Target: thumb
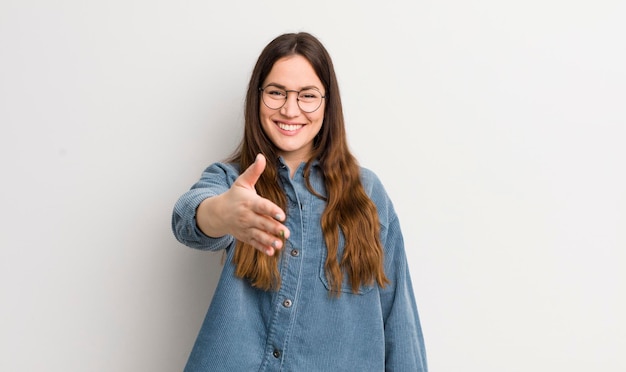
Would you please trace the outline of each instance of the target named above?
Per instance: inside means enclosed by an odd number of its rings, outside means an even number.
[[[266,166],[266,160],[264,156],[259,153],[256,158],[254,162],[239,176],[238,180],[241,185],[247,188],[254,189],[254,187],[264,170]]]

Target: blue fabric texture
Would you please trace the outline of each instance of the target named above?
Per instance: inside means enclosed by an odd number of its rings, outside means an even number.
[[[378,177],[370,170],[361,167],[361,177],[365,190],[377,207],[381,226],[381,241],[384,247],[384,268],[390,283],[384,288],[377,286],[362,286],[355,295],[345,278],[340,298],[331,296],[324,269],[327,252],[320,225],[320,219],[326,203],[307,190],[303,173],[304,163],[298,168],[293,178],[289,178],[289,169],[281,162],[279,173],[288,200],[286,225],[291,234],[280,254],[281,287],[276,291],[264,291],[252,287],[247,280],[235,277],[232,261],[236,243],[232,236],[213,238],[204,235],[196,226],[195,211],[202,200],[227,191],[240,173],[237,164],[213,163],[203,173],[199,181],[180,197],[174,207],[172,225],[173,233],[181,243],[193,248],[212,251],[226,250],[226,258],[221,277],[185,368],[185,372],[214,371],[416,371],[427,371],[425,347],[409,271],[401,228],[392,203]],[[325,189],[318,167],[313,165],[310,176],[311,186],[324,196]]]

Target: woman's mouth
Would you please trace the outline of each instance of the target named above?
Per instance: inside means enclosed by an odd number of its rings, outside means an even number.
[[[303,127],[303,125],[301,124],[289,124],[278,122],[276,122],[277,125],[281,130],[289,132],[293,132]]]

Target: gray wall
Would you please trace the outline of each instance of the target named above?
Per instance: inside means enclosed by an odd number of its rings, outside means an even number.
[[[197,179],[205,166],[231,153],[241,136],[243,97],[251,69],[261,48],[280,32],[307,30],[321,38],[334,58],[343,95],[350,145],[363,165],[377,172],[395,201],[403,228],[432,371],[624,371],[626,342],[626,232],[626,93],[625,6],[623,1],[397,1],[374,5],[361,1],[268,2],[150,1],[145,0],[79,1],[8,0],[0,3],[0,153],[2,222],[0,226],[0,371],[176,371],[182,368],[209,303],[220,271],[220,255],[193,251],[174,241],[169,224],[173,202]]]

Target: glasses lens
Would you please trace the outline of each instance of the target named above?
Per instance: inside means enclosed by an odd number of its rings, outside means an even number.
[[[298,103],[301,110],[305,112],[312,112],[316,110],[320,107],[322,100],[322,94],[318,90],[312,89],[308,89],[300,92],[298,98]]]
[[[262,98],[264,103],[268,108],[273,109],[278,109],[282,107],[286,101],[287,97],[287,93],[286,91],[270,85],[264,88],[262,92]]]

